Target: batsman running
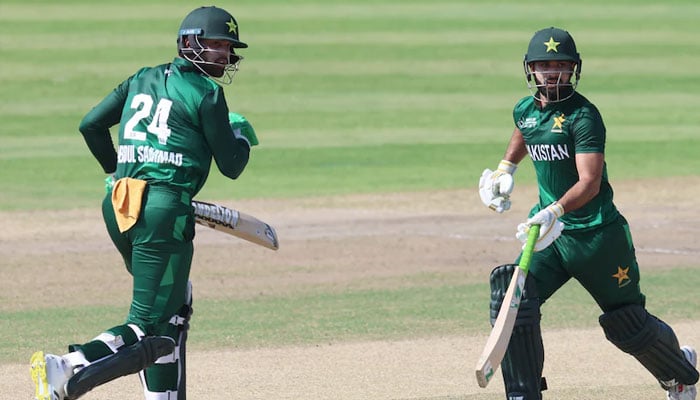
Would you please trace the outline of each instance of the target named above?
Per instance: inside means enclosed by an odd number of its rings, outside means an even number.
[[[122,256],[133,283],[131,306],[125,320],[106,330],[87,343],[69,345],[67,354],[59,356],[38,351],[31,358],[31,375],[35,385],[35,398],[41,400],[76,399],[98,386],[124,375],[139,373],[146,400],[181,400],[186,398],[185,347],[192,309],[192,287],[189,281],[195,231],[195,223],[192,199],[205,184],[213,159],[222,174],[235,180],[247,165],[251,145],[257,144],[255,133],[249,123],[239,115],[230,113],[221,84],[230,84],[242,58],[234,50],[248,47],[239,38],[239,26],[233,16],[223,9],[211,6],[198,8],[189,13],[182,22],[177,37],[178,56],[170,63],[143,68],[122,82],[82,119],[79,128],[88,147],[108,176],[107,194],[102,205],[104,221],[111,239]],[[119,123],[118,148],[114,148],[109,129]]]
[[[645,309],[646,298],[640,289],[640,274],[628,223],[613,203],[613,191],[608,179],[604,154],[606,137],[606,129],[598,109],[576,90],[580,78],[582,62],[572,36],[564,30],[552,27],[536,31],[529,44],[523,65],[530,94],[516,103],[513,113],[515,127],[502,160],[495,171],[484,170],[479,183],[480,197],[484,204],[499,213],[509,210],[516,167],[528,153],[533,162],[539,191],[539,201],[532,209],[527,220],[517,226],[516,237],[525,243],[529,226],[540,225],[540,233],[530,265],[515,325],[501,367],[507,400],[539,400],[546,385],[543,376],[544,350],[540,326],[540,308],[556,291],[572,278],[580,283],[602,310],[599,321],[607,339],[622,351],[635,357],[657,380],[670,400],[695,400],[698,377],[696,351],[690,346],[681,347],[672,328]],[[515,265],[509,264],[496,267],[491,274],[491,322],[495,320]]]

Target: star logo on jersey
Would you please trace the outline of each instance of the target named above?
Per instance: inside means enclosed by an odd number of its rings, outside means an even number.
[[[558,52],[558,47],[560,44],[560,42],[558,42],[554,41],[553,37],[550,37],[549,41],[544,43],[547,48],[546,47],[546,52]]]
[[[563,124],[566,120],[564,114],[561,114],[561,115],[554,118],[553,125],[551,132],[556,133],[562,133],[563,131]]]
[[[234,33],[237,34],[237,25],[233,19],[232,17],[231,20],[228,22],[226,22],[227,27],[228,25],[229,31]]]
[[[618,266],[617,269],[617,273],[612,275],[612,277],[617,279],[619,288],[623,287],[627,285],[631,282],[631,280],[628,275],[629,267],[625,268]]]

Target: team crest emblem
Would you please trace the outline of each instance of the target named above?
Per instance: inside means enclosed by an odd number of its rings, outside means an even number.
[[[551,36],[548,42],[543,42],[546,47],[546,52],[558,52],[558,47],[560,44],[560,42],[553,41],[555,40]]]
[[[232,17],[231,20],[228,22],[226,22],[227,27],[228,25],[229,31],[234,33],[237,34],[237,25],[233,19]]]
[[[621,288],[631,283],[631,280],[628,275],[629,269],[629,267],[625,268],[618,266],[617,269],[617,273],[612,275],[612,277],[617,279],[618,283],[618,287]]]

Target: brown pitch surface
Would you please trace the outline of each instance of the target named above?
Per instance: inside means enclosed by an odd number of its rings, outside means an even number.
[[[261,294],[280,296],[313,290],[336,291],[367,288],[385,288],[411,284],[413,276],[431,271],[452,283],[483,281],[493,266],[512,260],[520,247],[513,234],[535,199],[534,187],[516,186],[513,209],[501,216],[483,208],[475,190],[469,190],[277,200],[250,200],[221,203],[248,212],[275,226],[280,238],[280,251],[274,252],[198,226],[192,278],[197,298],[235,297],[243,299]],[[481,335],[359,342],[199,352],[190,352],[188,362],[188,395],[195,399],[502,399],[500,377],[485,390],[477,387],[472,370],[488,333]],[[128,303],[130,282],[105,232],[96,202],[94,209],[0,213],[5,228],[0,233],[0,261],[4,275],[13,278],[4,285],[0,309],[6,311],[36,308],[37,304],[63,305],[114,304],[115,298]],[[696,206],[700,188],[700,177],[614,183],[617,205],[630,222],[642,270],[697,265],[700,222]],[[545,332],[547,356],[545,371],[550,383],[547,399],[590,399],[613,398],[656,399],[665,396],[644,369],[606,342],[600,329]],[[33,392],[26,364],[0,363],[4,383],[0,385],[1,398],[30,399]],[[137,378],[128,376],[86,394],[85,399],[141,399]],[[673,324],[681,341],[700,345],[700,323],[690,319]],[[27,296],[32,287],[43,287],[43,291]]]

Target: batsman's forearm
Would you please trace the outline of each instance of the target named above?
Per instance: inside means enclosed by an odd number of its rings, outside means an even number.
[[[579,180],[558,199],[558,203],[564,208],[565,212],[570,212],[585,206],[600,192],[604,162],[604,155],[601,153],[584,153],[576,155],[576,166],[579,173]]]
[[[105,173],[112,173],[116,171],[117,161],[117,155],[108,129],[105,129],[106,132],[97,132],[97,133],[87,130],[84,133],[81,129],[81,132],[90,151],[102,167]]]
[[[519,164],[527,154],[527,149],[525,145],[525,141],[519,129],[515,128],[506,149],[503,159],[509,161],[514,164]]]

